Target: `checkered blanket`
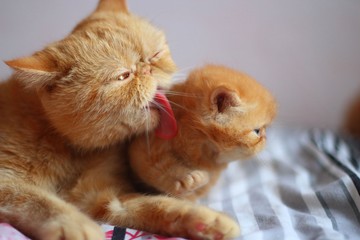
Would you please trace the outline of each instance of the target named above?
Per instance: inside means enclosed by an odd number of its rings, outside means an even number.
[[[328,131],[315,130],[309,131],[280,128],[270,131],[267,149],[254,159],[231,163],[216,185],[206,198],[201,199],[200,203],[217,210],[225,212],[239,222],[242,230],[242,236],[237,239],[247,240],[270,239],[278,240],[285,239],[293,240],[302,239],[360,239],[360,142]],[[167,239],[163,237],[131,229],[117,228],[106,225],[102,225],[108,240],[149,239]],[[20,234],[9,226],[0,224],[0,240],[24,240],[24,238],[8,237]]]

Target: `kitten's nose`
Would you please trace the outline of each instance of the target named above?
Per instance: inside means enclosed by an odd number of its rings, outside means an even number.
[[[264,128],[262,128],[260,132],[260,136],[262,137],[266,137],[266,129]]]

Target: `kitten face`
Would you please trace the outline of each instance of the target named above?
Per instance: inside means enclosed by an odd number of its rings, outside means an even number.
[[[84,148],[103,147],[107,146],[132,135],[153,129],[159,122],[159,112],[148,107],[159,88],[167,88],[172,74],[175,70],[175,65],[171,57],[164,34],[159,30],[142,19],[130,14],[127,9],[121,9],[117,12],[102,9],[100,4],[98,10],[80,23],[68,37],[49,46],[31,57],[7,62],[10,66],[18,70],[19,79],[23,79],[25,85],[37,88],[44,109],[51,122],[60,133],[68,137],[72,143]]]
[[[272,121],[275,115],[276,109],[276,104],[271,94],[264,88],[254,80],[244,74],[235,71],[224,67],[210,65],[197,70],[190,75],[184,88],[180,87],[177,91],[189,93],[195,97],[184,97],[180,104],[188,109],[195,109],[181,116],[186,121],[191,121],[191,124],[210,138],[214,142],[221,154],[219,161],[230,161],[251,156],[263,149],[266,141],[266,128]]]

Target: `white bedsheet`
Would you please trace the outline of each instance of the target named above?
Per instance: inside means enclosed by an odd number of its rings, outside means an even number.
[[[360,161],[357,149],[347,141],[329,131],[314,130],[310,131],[286,129],[274,129],[270,133],[266,150],[253,160],[235,162],[228,168],[217,185],[211,192],[207,198],[201,200],[202,203],[216,209],[227,213],[238,221],[242,229],[242,236],[238,239],[292,239],[360,239],[360,180],[359,167]]]

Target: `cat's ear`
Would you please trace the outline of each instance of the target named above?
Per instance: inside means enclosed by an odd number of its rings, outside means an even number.
[[[128,14],[129,13],[127,5],[126,0],[100,0],[98,6],[96,10],[96,12],[109,11],[116,12],[120,12]]]
[[[22,81],[27,87],[40,87],[46,85],[58,75],[59,75],[55,62],[51,57],[44,54],[34,54],[33,56],[20,58],[8,61],[5,61],[5,64],[14,69],[18,79]]]
[[[223,113],[228,109],[232,107],[241,107],[241,100],[236,92],[224,87],[218,87],[212,92],[211,96],[211,100],[212,108],[219,113]]]

